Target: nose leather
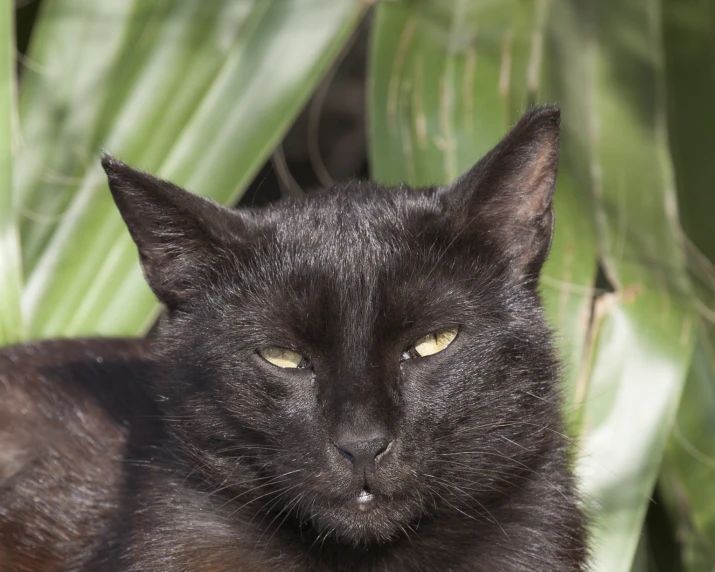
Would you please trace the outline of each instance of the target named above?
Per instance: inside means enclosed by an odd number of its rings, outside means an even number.
[[[341,455],[351,463],[355,472],[362,472],[373,469],[376,461],[377,457],[386,452],[391,442],[385,435],[367,440],[361,440],[335,443],[335,445]]]

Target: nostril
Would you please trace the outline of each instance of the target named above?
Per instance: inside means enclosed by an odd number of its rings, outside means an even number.
[[[365,468],[374,465],[375,461],[389,451],[393,441],[383,438],[369,440],[334,443],[339,453],[353,465],[355,469]]]
[[[342,456],[346,459],[352,463],[354,463],[354,457],[351,453],[337,445],[335,445],[339,452],[341,456]]]
[[[387,441],[377,452],[375,455],[375,460],[380,460],[378,459],[388,453],[392,446],[393,441]]]

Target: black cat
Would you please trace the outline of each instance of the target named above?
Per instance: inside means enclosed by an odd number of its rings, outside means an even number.
[[[559,111],[552,106],[530,110],[500,144],[452,186],[415,190],[356,181],[265,208],[227,209],[107,157],[103,161],[113,196],[139,250],[146,279],[168,310],[155,340],[74,340],[33,343],[0,350],[0,569],[4,571],[213,571],[556,572],[585,570],[585,537],[560,410],[559,370],[537,292],[538,273],[550,246],[553,225],[552,200],[558,157]]]

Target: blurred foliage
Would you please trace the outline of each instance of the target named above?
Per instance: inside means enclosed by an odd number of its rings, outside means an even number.
[[[19,106],[22,145],[15,156],[13,196],[18,213],[25,284],[22,296],[23,329],[28,338],[88,334],[131,334],[146,329],[155,317],[156,303],[136,263],[136,251],[106,189],[106,180],[97,160],[101,148],[140,168],[155,173],[222,202],[234,202],[278,142],[357,23],[365,7],[352,0],[212,0],[153,0],[149,2],[116,2],[112,0],[48,0],[41,5],[22,76]]]
[[[578,469],[594,518],[594,570],[613,572],[630,569],[690,361],[694,339],[693,313],[677,214],[677,202],[668,147],[660,28],[652,1],[502,2],[456,0],[439,5],[444,14],[433,11],[429,2],[382,3],[376,17],[372,58],[371,131],[372,164],[376,178],[390,182],[405,180],[414,184],[445,183],[469,166],[500,137],[523,109],[537,101],[557,102],[563,108],[563,154],[556,197],[557,229],[550,259],[543,272],[542,291],[551,318],[559,330],[568,361],[567,396],[580,446]],[[599,265],[610,290],[599,289],[596,271]]]
[[[715,567],[715,271],[711,220],[715,210],[715,36],[715,0],[384,0],[373,10],[368,79],[369,149],[372,173],[377,180],[418,185],[449,182],[488,150],[530,104],[556,102],[563,110],[562,157],[556,199],[557,233],[542,279],[543,296],[566,364],[565,394],[572,431],[579,452],[577,469],[594,522],[593,569],[601,571],[712,571]],[[31,38],[23,63],[17,104],[11,0],[0,2],[0,343],[47,336],[141,334],[153,322],[157,305],[142,280],[133,246],[110,200],[97,160],[101,147],[129,162],[222,202],[235,202],[290,125],[364,13],[368,3],[356,0],[154,0],[145,3],[104,0],[44,0],[33,27],[31,12],[18,23],[21,44]]]
[[[13,160],[16,142],[16,94],[15,89],[13,7],[11,0],[0,0],[0,345],[20,340],[23,332],[20,313],[21,279],[20,253],[17,226],[18,218],[15,214],[14,197],[12,192]]]

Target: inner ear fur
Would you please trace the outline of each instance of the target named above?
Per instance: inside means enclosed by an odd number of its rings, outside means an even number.
[[[445,193],[445,198],[452,208],[460,231],[469,234],[471,229],[479,235],[476,239],[489,241],[507,258],[513,270],[528,281],[537,279],[540,269],[548,254],[553,233],[553,195],[556,181],[559,151],[560,111],[556,106],[543,106],[530,109],[503,139],[482,159],[473,167],[462,175]]]

